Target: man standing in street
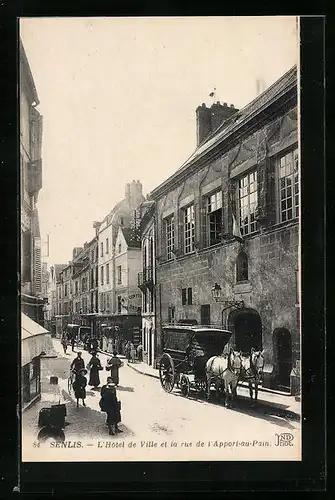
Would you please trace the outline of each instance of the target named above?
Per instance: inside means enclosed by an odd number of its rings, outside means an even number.
[[[117,386],[119,383],[119,369],[122,365],[122,364],[121,360],[117,357],[117,353],[115,350],[113,353],[113,357],[108,360],[106,368],[107,371],[110,371],[110,377],[113,383]]]
[[[67,336],[65,331],[64,330],[62,335],[61,342],[61,343],[63,347],[64,353],[65,355],[67,352]]]

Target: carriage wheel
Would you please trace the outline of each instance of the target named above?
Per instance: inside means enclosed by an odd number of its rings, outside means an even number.
[[[188,397],[190,393],[190,383],[189,379],[186,375],[182,375],[180,382],[180,388],[183,395],[183,396]]]
[[[175,382],[175,373],[174,364],[171,356],[165,353],[162,357],[160,361],[159,368],[159,373],[161,385],[166,392],[170,393],[173,389]]]

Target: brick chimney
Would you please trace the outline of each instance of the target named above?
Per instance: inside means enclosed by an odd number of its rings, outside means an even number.
[[[126,183],[125,194],[125,198],[130,209],[134,209],[136,208],[142,203],[143,199],[142,185],[139,180],[134,180],[130,183]]]
[[[226,102],[222,104],[218,101],[219,102],[214,103],[208,108],[204,103],[196,109],[197,125],[197,146],[203,143],[206,138],[212,133],[225,121],[238,111],[232,103],[229,107]]]

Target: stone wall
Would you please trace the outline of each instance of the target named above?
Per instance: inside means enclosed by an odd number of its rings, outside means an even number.
[[[265,357],[264,384],[270,387],[274,386],[278,371],[276,349],[273,333],[277,329],[287,329],[292,341],[292,368],[300,358],[299,309],[297,294],[297,282],[299,239],[299,227],[297,218],[284,224],[279,222],[277,204],[275,157],[297,147],[297,111],[295,107],[266,120],[257,128],[247,133],[228,151],[222,150],[221,155],[209,160],[200,167],[189,168],[189,175],[156,199],[157,221],[157,253],[159,264],[157,268],[157,299],[156,303],[158,339],[160,345],[161,325],[168,322],[168,308],[175,307],[175,321],[182,319],[195,319],[200,323],[201,305],[210,305],[211,323],[234,330],[234,319],[237,313],[230,309],[223,311],[222,303],[214,301],[211,290],[216,281],[222,288],[222,297],[228,300],[243,300],[246,311],[258,316],[261,323],[261,339]],[[245,238],[242,244],[232,238],[232,214],[236,214],[236,179],[252,169],[256,169],[258,178],[258,209],[259,221],[258,230]],[[223,195],[223,218],[225,238],[222,242],[206,249],[204,223],[204,195],[221,188]],[[181,209],[194,202],[196,250],[193,254],[183,255]],[[173,260],[167,262],[164,219],[173,213],[175,218],[175,241],[176,253]],[[236,259],[242,248],[248,258],[249,277],[246,282],[236,283]],[[192,288],[192,305],[182,305],[182,292],[184,288]],[[236,342],[234,333],[232,343]]]

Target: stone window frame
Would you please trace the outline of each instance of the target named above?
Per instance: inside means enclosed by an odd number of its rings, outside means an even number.
[[[192,287],[188,287],[187,290],[187,305],[192,305],[193,303],[193,296]]]
[[[104,285],[104,268],[103,264],[100,268],[100,281],[101,285]]]
[[[187,287],[189,288],[182,288],[181,293],[182,291],[182,305],[192,305],[193,303],[193,296],[192,287]]]
[[[259,230],[258,223],[256,219],[256,212],[258,205],[258,175],[257,168],[256,166],[244,173],[236,179],[236,190],[237,212],[237,219],[240,230],[242,236],[251,235]],[[247,203],[243,205],[247,208],[247,223],[243,225],[242,220],[241,199],[247,199]],[[249,191],[252,184],[253,186],[253,191]],[[253,211],[250,210],[253,205]]]
[[[195,250],[195,227],[196,229],[195,220],[195,205],[193,201],[192,203],[181,209],[182,213],[182,224],[183,230],[182,234],[183,244],[183,250],[184,254],[192,254]]]
[[[204,238],[204,247],[207,248],[215,245],[222,242],[222,236],[224,231],[223,228],[224,218],[223,220],[224,215],[223,210],[223,192],[222,187],[215,189],[212,191],[203,195],[202,199],[204,210],[204,215],[205,219],[204,230],[205,231]],[[217,213],[219,211],[221,211],[221,219],[219,235],[221,235],[220,238],[211,242],[210,215]],[[209,211],[209,205],[213,196],[218,196],[216,195],[220,194],[221,200],[221,206],[220,206],[214,210]],[[215,200],[215,205],[217,205],[217,200]]]
[[[175,217],[174,213],[173,213],[168,216],[169,217],[164,218],[164,231],[165,235],[166,251],[166,260],[172,260],[173,258],[173,251],[175,248]]]
[[[107,263],[106,266],[106,284],[109,284],[109,279],[110,275],[109,270],[109,263]]]
[[[276,187],[277,223],[289,222],[299,217],[300,178],[299,163],[299,150],[297,146],[293,148],[283,151],[274,158],[275,165]],[[286,161],[291,157],[291,161]],[[289,194],[289,189],[291,189],[291,194]],[[285,196],[281,197],[283,193]]]
[[[106,241],[106,254],[110,253],[109,252],[109,240],[107,236]]]
[[[247,253],[243,250],[242,249],[237,256],[236,261],[236,283],[242,283],[248,281],[249,281],[249,261]]]
[[[187,305],[187,290],[186,288],[182,288],[181,291],[182,305]]]

